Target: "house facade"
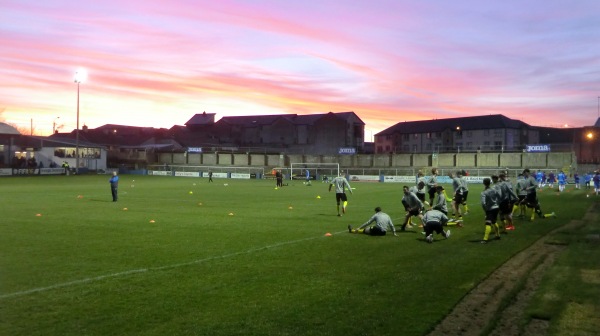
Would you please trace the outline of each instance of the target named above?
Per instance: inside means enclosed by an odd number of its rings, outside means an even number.
[[[346,112],[303,115],[292,114],[248,116],[227,116],[215,122],[215,114],[206,112],[195,115],[182,126],[177,125],[169,129],[108,124],[91,130],[85,126],[79,132],[80,140],[106,147],[109,167],[124,164],[135,166],[143,166],[149,163],[159,163],[159,153],[169,152],[173,153],[192,152],[250,152],[300,154],[308,153],[317,155],[336,154],[342,149],[351,149],[350,152],[361,153],[364,149],[364,122],[353,112]],[[57,133],[49,137],[56,140],[75,139],[76,130],[69,133]]]
[[[323,114],[300,115],[294,114],[254,116],[237,116],[223,117],[211,126],[207,122],[210,118],[194,116],[186,125],[188,129],[188,137],[194,134],[196,139],[201,139],[205,142],[195,142],[196,146],[213,147],[227,147],[235,149],[251,151],[255,150],[274,153],[298,153],[331,154],[338,153],[341,148],[353,148],[360,153],[364,147],[364,122],[353,112],[342,112],[336,113],[330,112]],[[193,119],[202,120],[202,126],[192,123]]]
[[[433,153],[458,152],[495,151],[500,152],[509,151],[521,151],[526,144],[539,144],[539,130],[521,121],[508,118],[502,115],[490,115],[488,116],[481,116],[441,119],[404,122],[399,123],[375,135],[375,150],[376,154],[391,153]]]

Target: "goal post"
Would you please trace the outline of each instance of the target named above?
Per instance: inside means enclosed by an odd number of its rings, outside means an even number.
[[[306,180],[306,172],[308,169],[310,180],[325,180],[325,176],[329,181],[335,177],[339,176],[340,170],[339,163],[304,163],[301,162],[297,163],[291,163],[290,168],[290,179]]]

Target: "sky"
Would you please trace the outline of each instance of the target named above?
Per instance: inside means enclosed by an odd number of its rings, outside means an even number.
[[[78,88],[80,126],[96,127],[111,124],[165,128],[185,124],[195,113],[215,113],[217,120],[224,116],[279,114],[307,114],[354,111],[365,123],[366,139],[398,122],[495,114],[502,114],[534,126],[577,127],[593,125],[600,114],[600,0],[512,0],[496,1],[474,0],[435,1],[431,0],[312,0],[296,1],[274,0],[118,0],[85,1],[55,0],[0,0],[0,120],[42,135],[50,135],[54,128],[67,133],[76,128]],[[73,75],[82,68],[87,74],[87,80],[76,85]]]

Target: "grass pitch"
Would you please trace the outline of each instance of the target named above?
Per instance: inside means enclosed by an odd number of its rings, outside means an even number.
[[[347,232],[347,224],[360,225],[372,215],[374,206],[380,206],[400,225],[404,214],[401,202],[402,184],[352,183],[354,194],[349,196],[348,214],[337,218],[334,191],[328,192],[328,184],[318,183],[306,187],[299,181],[275,190],[275,181],[218,179],[209,184],[206,179],[120,175],[119,202],[111,202],[108,176],[9,177],[0,179],[0,335],[421,335],[427,333],[475,285],[506,260],[548,232],[573,218],[580,218],[596,197],[585,198],[585,191],[572,191],[561,194],[547,190],[539,194],[544,212],[556,211],[560,218],[530,221],[516,220],[517,230],[500,240],[486,245],[479,244],[483,231],[483,214],[479,205],[480,186],[470,185],[470,212],[462,229],[454,228],[449,241],[436,236],[436,243],[426,244],[417,229],[396,236],[372,237]]]

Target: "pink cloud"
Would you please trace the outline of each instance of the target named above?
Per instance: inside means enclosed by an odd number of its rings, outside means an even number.
[[[72,80],[74,69],[83,65],[90,73],[90,80],[85,85],[86,100],[94,101],[87,111],[99,123],[111,123],[113,116],[144,113],[157,122],[174,121],[163,116],[165,110],[177,111],[177,115],[191,114],[207,105],[234,115],[231,106],[244,106],[244,112],[317,113],[328,111],[354,111],[376,129],[405,120],[499,113],[534,124],[561,119],[572,125],[592,124],[595,118],[598,78],[593,71],[599,64],[594,34],[600,27],[591,14],[600,6],[588,1],[569,6],[553,3],[543,11],[512,11],[509,4],[490,4],[474,7],[464,1],[432,5],[410,1],[378,1],[366,4],[329,1],[296,3],[273,1],[244,2],[240,1],[138,1],[65,4],[58,0],[51,0],[35,5],[10,0],[2,6],[7,19],[0,23],[0,75],[8,79],[0,85],[0,103],[11,118],[26,113],[51,118],[72,108],[74,84]],[[110,114],[102,111],[103,106],[110,106]]]

